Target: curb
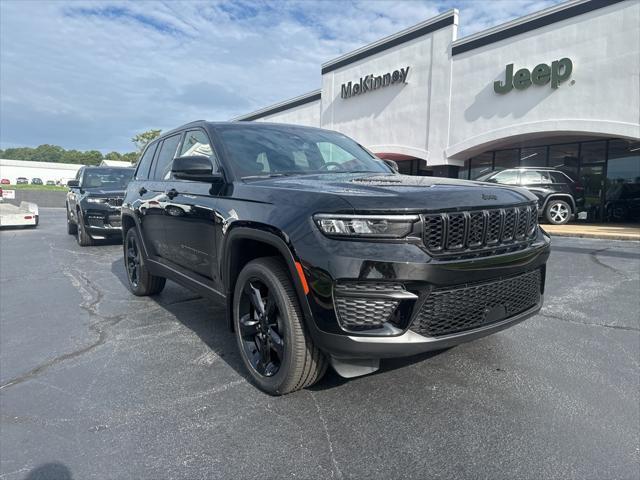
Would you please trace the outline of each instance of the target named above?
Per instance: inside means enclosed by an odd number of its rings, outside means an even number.
[[[567,237],[585,238],[600,239],[611,240],[634,241],[640,241],[640,234],[604,234],[600,233],[578,232],[550,232],[547,230],[544,231],[550,236]]]

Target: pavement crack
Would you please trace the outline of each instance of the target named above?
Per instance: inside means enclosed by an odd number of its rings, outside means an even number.
[[[97,317],[97,321],[93,322],[88,325],[89,330],[97,334],[97,339],[88,345],[68,353],[60,355],[37,366],[23,374],[9,380],[5,383],[0,385],[0,390],[17,385],[38,376],[46,370],[65,361],[73,359],[92,351],[101,345],[104,344],[107,338],[107,333],[104,327],[106,325],[113,326],[120,322],[125,315],[103,316],[99,313],[99,305],[104,297],[103,292],[88,278],[83,273],[76,271],[75,275],[71,269],[63,265],[62,270],[63,274],[69,278],[73,286],[77,289],[80,294],[82,299],[80,307],[88,313],[90,317]]]
[[[589,257],[592,262],[600,266],[613,272],[617,275],[624,277],[625,279],[629,279],[625,272],[622,271],[605,263],[599,258],[598,259],[598,254],[607,251],[611,249],[607,247],[602,249],[596,250],[589,252]]]
[[[338,465],[335,455],[332,440],[328,428],[326,420],[323,415],[314,393],[310,391],[310,394],[314,402],[317,412],[322,424],[324,432],[327,442],[332,463],[332,478],[335,472],[336,476],[337,474],[337,478],[342,479],[343,477],[342,473]]]
[[[595,323],[578,321],[578,320],[569,319],[546,313],[540,313],[539,315],[543,317],[557,320],[576,324],[588,326],[593,326],[613,329],[620,330],[640,332],[640,328],[625,326]]]

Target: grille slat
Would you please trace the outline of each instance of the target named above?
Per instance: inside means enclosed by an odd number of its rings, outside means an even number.
[[[536,270],[518,276],[481,284],[467,286],[462,288],[435,290],[428,295],[411,325],[411,330],[422,335],[431,336],[441,336],[476,328],[503,320],[523,312],[533,307],[539,303],[541,296],[541,270]]]
[[[524,246],[535,236],[537,224],[537,209],[531,205],[525,205],[516,207],[475,210],[464,212],[458,212],[427,214],[423,216],[424,229],[423,238],[424,244],[428,251],[436,256],[445,255],[459,255],[482,256],[483,252],[489,255],[501,247],[513,247]]]

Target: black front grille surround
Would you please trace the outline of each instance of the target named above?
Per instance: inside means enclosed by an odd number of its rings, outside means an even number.
[[[452,334],[492,324],[507,319],[532,308],[540,303],[542,286],[542,272],[538,269],[524,274],[483,283],[453,288],[435,289],[429,293],[414,318],[409,328],[416,333],[427,336],[434,337]]]
[[[121,207],[123,203],[123,198],[108,198],[107,201],[108,204],[113,207]]]
[[[422,216],[423,222],[423,242],[429,253],[435,256],[485,256],[495,254],[504,246],[508,251],[520,247],[526,247],[536,235],[538,213],[535,204],[511,207],[475,210],[459,212],[430,213]]]

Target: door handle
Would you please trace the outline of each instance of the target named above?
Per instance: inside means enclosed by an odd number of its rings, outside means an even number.
[[[140,196],[141,196],[147,193],[147,191],[145,187],[144,186],[140,188],[138,192]]]
[[[171,189],[166,192],[165,193],[169,199],[172,199],[178,195],[179,193],[178,191],[174,189]]]

